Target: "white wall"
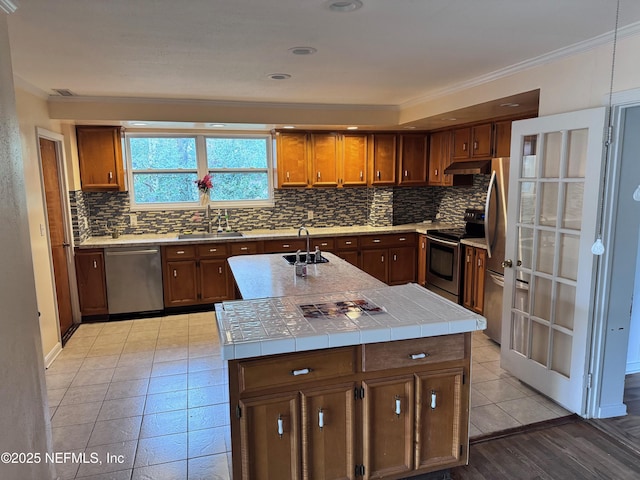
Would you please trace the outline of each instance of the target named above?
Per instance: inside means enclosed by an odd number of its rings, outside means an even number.
[[[636,269],[632,306],[631,325],[629,335],[627,358],[627,366],[626,373],[629,374],[640,372],[640,231],[639,236]]]
[[[2,167],[0,178],[0,319],[0,378],[2,382],[0,389],[0,452],[32,452],[44,456],[51,448],[51,435],[44,372],[43,355],[37,311],[34,272],[29,245],[29,231],[25,180],[15,100],[6,15],[0,12],[0,117],[0,160]],[[53,463],[42,462],[33,464],[10,464],[0,463],[0,479],[5,480],[49,480],[56,477]]]
[[[36,292],[40,317],[40,327],[42,338],[42,347],[45,358],[50,358],[59,348],[60,340],[54,282],[48,236],[48,228],[44,205],[44,195],[42,187],[38,140],[36,133],[36,127],[40,127],[57,133],[61,132],[60,122],[49,119],[46,100],[18,88],[15,91],[21,142],[27,200],[27,212],[29,227],[29,234],[36,285]]]

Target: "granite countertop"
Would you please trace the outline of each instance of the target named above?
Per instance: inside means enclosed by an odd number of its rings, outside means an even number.
[[[298,236],[298,228],[287,228],[283,229],[259,229],[242,231],[242,237],[196,238],[178,239],[179,232],[174,232],[163,234],[145,234],[137,235],[131,234],[121,235],[116,240],[109,236],[92,237],[76,246],[83,249],[92,248],[124,247],[133,246],[137,247],[161,245],[214,243],[219,242],[233,242],[287,238],[293,238]],[[360,235],[365,234],[403,233],[408,232],[425,233],[429,230],[434,230],[453,227],[453,225],[441,222],[424,222],[382,227],[361,226],[335,227],[307,227],[311,237]]]
[[[466,238],[468,239],[463,239],[461,240],[461,244],[465,245],[469,245],[487,250],[487,244],[485,239],[483,238]]]
[[[338,290],[379,288],[385,286],[383,282],[366,273],[337,256],[323,251],[322,256],[328,259],[328,263],[314,264],[307,264],[307,277],[299,277],[295,275],[295,267],[284,260],[280,254],[241,255],[228,258],[228,262],[242,298],[246,300],[273,297],[292,296],[301,296],[334,291]]]
[[[337,347],[427,337],[482,330],[486,328],[486,319],[415,284],[407,284],[368,290],[348,290],[340,292],[250,300],[230,301],[216,304],[215,308],[223,359],[228,360]],[[365,303],[364,310],[358,311],[357,304]]]

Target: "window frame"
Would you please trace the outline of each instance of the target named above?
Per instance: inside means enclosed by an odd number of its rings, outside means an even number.
[[[128,191],[131,211],[174,210],[190,210],[207,208],[200,204],[198,200],[190,202],[171,202],[148,204],[135,202],[134,179],[134,174],[185,173],[193,172],[193,169],[160,169],[134,170],[132,164],[130,138],[194,138],[196,150],[196,170],[197,178],[202,178],[209,173],[252,173],[263,172],[267,174],[268,188],[268,199],[254,200],[210,201],[211,208],[261,208],[274,206],[274,184],[273,135],[268,132],[245,132],[241,133],[233,132],[196,132],[146,131],[126,131],[123,137],[126,174],[129,187]],[[208,168],[206,142],[206,138],[229,138],[236,139],[240,138],[265,140],[267,165],[265,169],[251,168]]]

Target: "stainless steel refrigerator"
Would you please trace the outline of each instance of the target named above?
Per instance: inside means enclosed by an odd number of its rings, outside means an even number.
[[[494,158],[491,162],[491,174],[485,207],[485,236],[487,244],[487,253],[484,301],[484,315],[487,319],[487,328],[484,333],[497,343],[501,343],[502,319],[502,303],[504,287],[504,268],[502,264],[505,258],[505,248],[507,221],[507,206],[509,175],[509,158]]]

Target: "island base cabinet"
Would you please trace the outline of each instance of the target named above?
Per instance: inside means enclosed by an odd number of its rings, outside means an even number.
[[[299,406],[299,398],[297,393],[281,396],[261,397],[254,399],[240,402],[242,416],[240,420],[242,476],[242,480],[260,480],[267,479],[296,480],[300,478],[300,457],[299,452],[300,430],[298,418]]]
[[[435,469],[439,467],[446,468],[454,464],[461,464],[462,449],[466,447],[467,426],[462,422],[464,401],[462,388],[463,368],[432,374],[418,374],[416,382],[416,449],[415,453],[416,469],[422,469],[426,468]]]
[[[385,478],[411,472],[412,468],[413,426],[413,397],[414,379],[412,375],[374,380],[363,382],[364,395],[363,410],[364,426],[363,435],[364,477],[371,479]]]
[[[323,479],[353,479],[355,475],[355,454],[353,446],[355,441],[354,382],[349,384],[304,391],[301,396],[302,416],[302,428],[303,480]]]

